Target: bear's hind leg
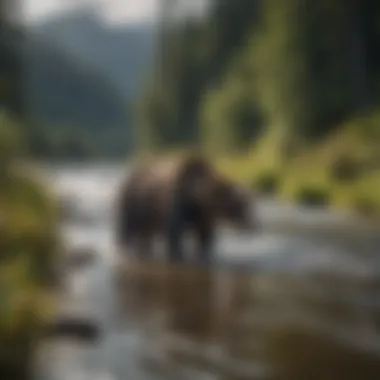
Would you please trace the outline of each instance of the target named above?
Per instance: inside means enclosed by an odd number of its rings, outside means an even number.
[[[209,263],[212,259],[214,252],[215,238],[215,234],[213,229],[207,226],[201,226],[196,229],[196,235],[199,245],[199,256],[201,263]]]
[[[142,259],[148,259],[152,257],[154,252],[153,251],[153,234],[149,231],[139,231],[139,232],[136,237],[136,240],[135,249],[138,257]]]
[[[170,211],[168,225],[167,233],[168,253],[169,260],[172,262],[179,262],[183,260],[183,236],[184,232],[185,222],[184,208],[179,200],[174,200]]]

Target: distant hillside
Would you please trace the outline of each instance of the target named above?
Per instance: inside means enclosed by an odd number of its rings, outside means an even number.
[[[95,128],[114,125],[120,125],[126,121],[127,107],[122,97],[115,89],[99,72],[62,51],[58,47],[37,41],[32,41],[28,46],[28,85],[29,105],[31,113],[43,117],[44,120],[61,124],[78,124]]]
[[[89,64],[104,74],[128,100],[135,98],[136,94],[147,71],[152,63],[154,51],[155,35],[153,26],[147,25],[120,26],[116,28],[109,27],[90,9],[85,9],[79,12],[70,13],[43,23],[34,28],[35,35],[54,44],[71,56]]]
[[[71,126],[91,136],[96,142],[100,151],[104,150],[103,143],[104,135],[119,136],[115,140],[115,145],[122,144],[127,151],[131,144],[131,126],[129,122],[127,102],[104,77],[104,75],[62,51],[57,47],[30,38],[27,47],[27,66],[28,70],[26,95],[29,114],[35,122],[49,126],[50,131],[57,128],[57,132],[64,127]]]
[[[49,126],[50,132],[61,132],[63,127],[71,126],[83,136],[91,136],[93,147],[107,155],[124,154],[133,147],[134,126],[130,111],[131,105],[138,93],[141,82],[152,61],[154,38],[153,27],[143,26],[109,28],[96,18],[90,9],[56,18],[35,26],[28,34],[27,54],[28,78],[28,99],[29,113],[37,123]]]

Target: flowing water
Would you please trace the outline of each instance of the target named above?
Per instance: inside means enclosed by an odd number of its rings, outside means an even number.
[[[50,179],[60,193],[77,198],[77,215],[62,223],[62,232],[68,245],[93,247],[97,254],[96,260],[83,269],[74,270],[66,277],[67,293],[60,307],[73,313],[85,313],[98,323],[102,330],[101,339],[93,345],[63,339],[45,342],[38,364],[38,379],[95,379],[156,380],[160,379],[199,380],[203,379],[234,380],[246,379],[301,380],[380,380],[380,296],[380,236],[348,216],[313,210],[305,210],[264,201],[259,203],[259,213],[264,229],[254,236],[245,236],[226,231],[220,233],[214,266],[207,268],[198,268],[193,265],[166,265],[160,260],[142,263],[133,260],[121,262],[112,243],[112,202],[122,171],[117,165],[49,168]]]

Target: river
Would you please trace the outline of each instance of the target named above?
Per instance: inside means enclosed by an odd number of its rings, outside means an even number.
[[[61,303],[62,310],[89,315],[102,329],[102,337],[97,343],[87,344],[65,339],[50,341],[43,346],[37,368],[37,379],[156,380],[160,379],[197,380],[209,379],[226,380],[254,379],[293,380],[380,380],[380,277],[380,238],[378,233],[348,215],[305,209],[261,200],[258,209],[263,228],[257,235],[244,236],[224,231],[220,233],[215,264],[208,269],[185,265],[170,267],[157,260],[145,264],[134,262],[121,264],[112,241],[112,201],[123,172],[119,165],[74,166],[48,168],[49,179],[59,193],[76,197],[78,201],[77,217],[62,223],[62,233],[68,245],[91,247],[97,252],[96,260],[87,267],[70,273],[66,278],[67,294]]]

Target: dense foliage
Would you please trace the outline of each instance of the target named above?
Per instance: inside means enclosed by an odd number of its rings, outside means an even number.
[[[252,184],[252,178],[263,170],[275,172],[285,184],[279,188],[285,196],[295,192],[294,187],[319,185],[355,198],[361,198],[366,187],[379,189],[379,161],[376,152],[380,143],[380,128],[377,109],[380,101],[379,83],[380,75],[380,30],[378,26],[380,3],[373,0],[328,1],[296,0],[214,0],[208,15],[205,19],[167,26],[162,36],[161,64],[153,74],[138,107],[141,123],[140,146],[155,150],[171,148],[196,143],[217,156],[230,156],[223,165],[226,169],[229,164],[234,174],[238,173]],[[342,159],[360,167],[360,174],[345,187],[332,175],[338,162]],[[370,200],[380,204],[380,199],[374,190]],[[313,183],[293,184],[299,180]],[[236,163],[230,163],[233,155]]]
[[[58,250],[57,221],[54,201],[30,166],[25,164],[20,158],[21,138],[15,123],[1,114],[0,127],[0,240],[0,341],[0,372],[2,378],[17,379],[26,378],[29,370],[29,361],[35,347],[35,342],[39,338],[49,313],[51,304],[49,294],[49,290],[56,280],[54,272]]]
[[[29,144],[21,121],[27,119],[22,97],[22,82],[19,49],[13,37],[17,36],[17,41],[21,44],[20,34],[0,18],[0,44],[6,49],[0,49],[0,77],[2,85],[0,93],[0,298],[0,377],[6,379],[25,379],[30,377],[30,363],[37,341],[40,337],[51,307],[50,289],[55,280],[54,272],[59,244],[56,213],[54,200],[31,167],[25,163],[23,156]]]

